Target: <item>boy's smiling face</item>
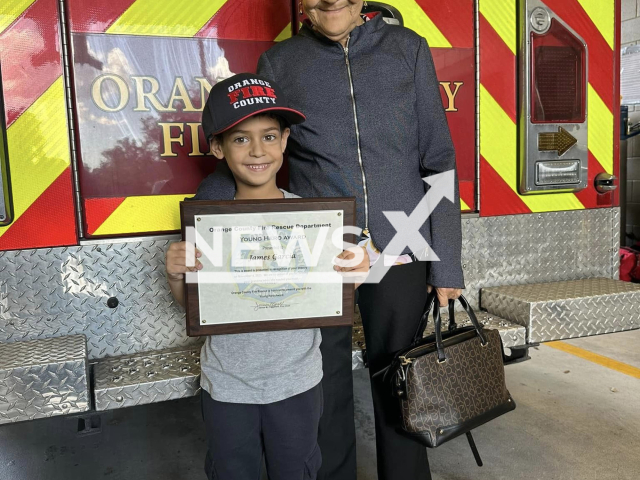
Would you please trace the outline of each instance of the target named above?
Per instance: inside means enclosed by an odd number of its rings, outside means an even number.
[[[280,122],[275,118],[263,115],[259,115],[247,119],[223,133],[221,142],[215,138],[211,141],[211,152],[219,159],[226,158],[228,165],[234,176],[238,187],[242,184],[251,187],[263,187],[272,182],[275,187],[275,177],[282,165],[288,137],[290,132],[289,128],[285,128],[281,131]]]

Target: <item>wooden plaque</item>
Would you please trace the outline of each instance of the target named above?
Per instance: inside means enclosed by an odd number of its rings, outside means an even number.
[[[234,302],[242,304],[243,314],[247,315],[242,301],[238,302],[225,296],[233,289],[235,295],[245,295],[240,290],[240,285],[232,282],[211,284],[187,283],[185,277],[186,333],[191,336],[244,333],[254,332],[351,325],[353,321],[354,303],[354,284],[346,282],[324,287],[317,287],[317,291],[330,289],[332,302],[320,302],[314,312],[324,316],[315,316],[313,311],[298,318],[263,319],[246,321],[235,321],[233,317],[241,317],[240,312],[229,311],[222,313],[209,305],[206,313],[201,320],[201,289],[204,296],[202,303],[209,303],[219,294],[226,306],[233,309]],[[204,221],[197,227],[202,229],[215,224],[237,224],[243,229],[243,219],[257,219],[256,214],[261,214],[268,218],[284,219],[289,218],[315,218],[337,215],[343,227],[353,226],[355,221],[355,198],[291,198],[286,199],[216,201],[199,200],[181,202],[180,206],[183,240],[187,240],[187,227],[196,227],[196,222]],[[323,245],[322,256],[333,255],[331,248],[335,249],[336,254],[340,252],[332,243],[330,233],[325,242],[333,247]],[[261,293],[259,288],[267,288],[266,293],[275,290],[252,283],[252,290],[246,290],[249,295]],[[310,283],[303,288],[282,288],[281,291],[301,290],[313,292],[314,283]],[[320,313],[339,302],[341,289],[341,310],[332,309],[331,314]],[[262,306],[250,295],[249,300],[255,303],[255,311],[272,308]],[[343,240],[356,244],[354,235],[344,235]],[[289,302],[297,306],[292,312],[302,309],[301,302]],[[278,315],[280,308],[273,308],[274,312],[264,313],[273,316]],[[206,231],[221,229],[227,232],[228,227],[215,227]],[[201,273],[204,269],[196,274],[202,279]],[[310,214],[301,216],[305,211]],[[286,241],[281,243],[286,247]]]

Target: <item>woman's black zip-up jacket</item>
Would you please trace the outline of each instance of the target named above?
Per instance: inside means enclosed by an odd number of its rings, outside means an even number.
[[[276,45],[262,55],[258,65],[258,73],[276,82],[284,91],[291,107],[301,111],[308,117],[305,123],[292,126],[288,147],[289,155],[290,191],[303,197],[354,196],[357,200],[357,226],[369,229],[374,244],[382,251],[397,233],[382,211],[403,211],[409,216],[426,192],[422,177],[455,169],[455,153],[445,115],[431,53],[425,40],[407,28],[389,25],[379,15],[352,31],[346,49],[304,25],[299,34]],[[444,198],[419,230],[441,261],[431,262],[427,282],[439,287],[464,288],[461,260],[461,216],[456,175],[454,203]],[[227,168],[220,168],[201,183],[196,198],[232,198],[235,188]]]

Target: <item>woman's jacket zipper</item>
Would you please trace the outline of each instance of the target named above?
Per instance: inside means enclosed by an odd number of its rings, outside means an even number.
[[[348,53],[349,53],[349,45],[350,37],[348,37],[344,50],[345,60],[348,74],[353,112],[356,136],[358,159],[362,176],[364,198],[365,216],[365,228],[362,233],[367,236],[370,236],[368,221],[369,220],[368,213],[368,198],[366,178],[363,163],[360,144],[360,136],[354,90],[353,82]]]

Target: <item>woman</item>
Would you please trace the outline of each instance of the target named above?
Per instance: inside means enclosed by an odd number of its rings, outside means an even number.
[[[303,197],[336,196],[354,196],[357,200],[357,225],[363,229],[362,245],[368,249],[372,258],[386,247],[396,232],[382,211],[403,211],[409,215],[426,193],[422,177],[455,169],[455,155],[442,104],[432,58],[425,40],[406,28],[387,25],[379,15],[370,19],[361,15],[363,0],[301,0],[300,9],[308,17],[299,34],[274,46],[259,59],[258,73],[274,80],[282,87],[292,107],[306,113],[307,122],[292,126],[289,141],[290,191]],[[456,181],[455,203],[442,200],[420,231],[439,258],[439,262],[421,262],[409,250],[390,252],[399,256],[380,284],[365,284],[360,287],[359,305],[363,320],[370,375],[386,366],[395,351],[407,345],[415,333],[429,288],[436,287],[441,306],[459,296],[464,285],[460,259],[461,249],[460,207]],[[318,478],[334,480],[356,480],[351,363],[351,328],[323,329],[324,413],[321,421],[319,442],[324,464]],[[415,442],[396,433],[399,414],[397,402],[383,385],[372,380],[379,479],[423,480],[430,478],[426,449]],[[222,166],[200,188],[216,192],[220,198],[232,198],[234,189],[232,179]]]

